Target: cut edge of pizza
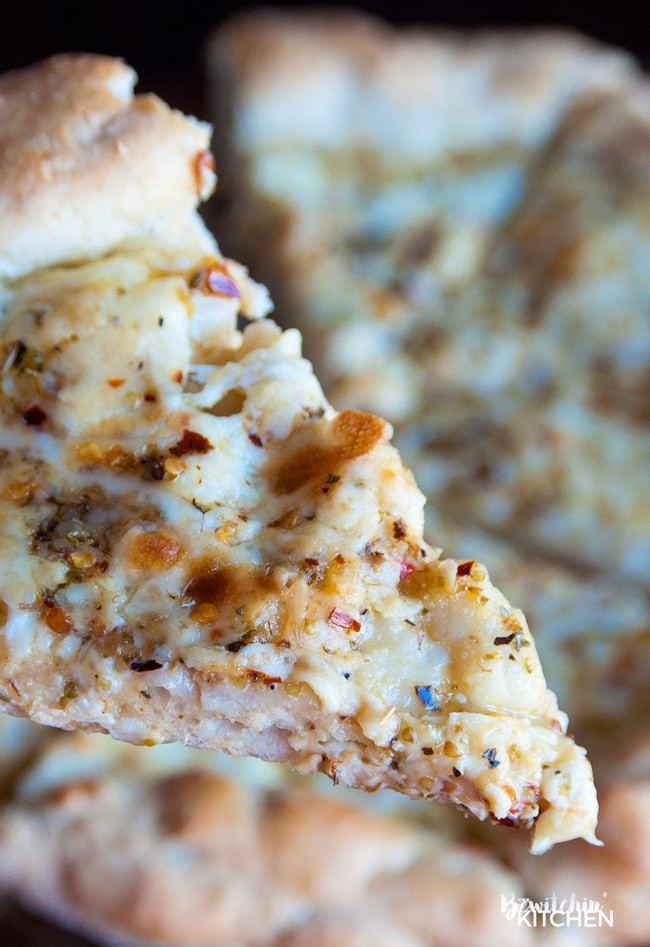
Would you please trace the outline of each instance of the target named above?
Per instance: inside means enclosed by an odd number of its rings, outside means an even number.
[[[138,160],[186,168],[179,195],[154,205],[146,175],[138,180],[141,220],[120,193],[131,195],[129,154],[141,143],[142,102],[126,97],[115,113],[104,106],[124,65],[74,56],[59,74],[50,62],[0,81],[2,108],[19,110],[46,85],[57,107],[38,113],[38,128],[8,130],[10,193],[0,195],[33,235],[34,255],[10,247],[0,263],[11,276],[2,286],[0,409],[0,701],[5,711],[66,729],[98,730],[132,743],[178,742],[282,762],[370,791],[386,786],[414,798],[447,799],[478,817],[534,830],[533,851],[542,852],[558,841],[582,836],[595,844],[596,794],[586,753],[566,734],[567,720],[548,688],[523,614],[507,602],[477,562],[446,559],[423,542],[423,498],[390,442],[391,426],[373,415],[331,409],[300,348],[300,336],[265,319],[269,298],[240,265],[224,258],[194,214],[202,186],[195,169],[207,164],[207,130],[191,121],[192,147],[188,148],[182,118],[155,100],[154,110],[163,130],[152,136]],[[108,211],[115,217],[102,242],[86,251],[67,234],[79,222],[74,214],[47,226],[60,227],[54,248],[42,238],[36,207],[50,188],[69,197],[94,160],[96,185],[83,194],[82,226]],[[45,134],[52,145],[37,175],[30,163],[24,190],[11,155],[33,155]],[[153,206],[174,233],[149,224]]]

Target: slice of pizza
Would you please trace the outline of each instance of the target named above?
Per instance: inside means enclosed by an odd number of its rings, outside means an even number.
[[[594,838],[597,803],[586,753],[566,734],[567,720],[546,684],[525,619],[492,584],[477,562],[443,559],[422,540],[423,498],[390,442],[390,426],[374,415],[330,407],[300,349],[300,336],[265,319],[269,298],[240,265],[223,258],[194,215],[206,166],[207,132],[151,99],[130,98],[131,72],[115,61],[71,58],[47,63],[2,81],[0,103],[7,114],[40,97],[38,115],[21,123],[2,122],[10,181],[17,219],[31,220],[32,242],[4,254],[0,343],[2,350],[1,417],[0,699],[5,710],[60,727],[101,730],[125,741],[151,744],[173,740],[291,764],[367,790],[389,787],[411,796],[450,800],[479,817],[535,829],[534,851],[575,836]],[[70,210],[48,222],[48,239],[43,244],[38,210],[50,188],[71,199],[83,181],[79,221]],[[94,220],[94,211],[113,215],[86,244],[76,232]],[[179,190],[167,206],[160,180],[173,189],[177,173]],[[19,161],[26,165],[26,186],[20,187]]]
[[[124,745],[101,735],[55,734],[21,775],[9,801],[0,811],[0,886],[30,908],[103,943],[178,945],[236,944],[242,947],[334,947],[341,944],[368,947],[428,947],[432,930],[441,932],[436,943],[449,947],[461,941],[465,947],[529,944],[499,908],[502,891],[520,894],[519,879],[491,854],[393,813],[358,806],[361,799],[307,780],[277,778],[280,768],[169,745],[151,750]]]
[[[567,32],[551,30],[479,32],[397,29],[374,18],[346,11],[323,14],[265,11],[237,17],[218,32],[207,50],[213,108],[223,130],[217,142],[220,165],[230,170],[221,192],[233,200],[231,227],[223,232],[227,245],[254,255],[257,267],[289,311],[292,323],[309,330],[307,341],[327,389],[344,405],[348,395],[396,423],[427,402],[427,369],[417,363],[456,331],[456,300],[479,277],[495,231],[516,209],[529,182],[532,165],[571,103],[586,93],[630,87],[638,74],[629,56]],[[463,341],[474,362],[478,347],[468,338]]]
[[[457,33],[395,29],[365,16],[266,13],[237,18],[218,33],[210,49],[215,117],[223,116],[231,132],[217,143],[230,167],[226,244],[254,263],[305,338],[306,348],[334,405],[380,413],[396,426],[395,443],[433,505],[516,541],[522,549],[647,582],[648,558],[645,480],[649,452],[640,425],[647,400],[648,214],[649,86],[627,56],[570,34],[546,31]]]
[[[650,147],[650,86],[644,79],[622,93],[592,93],[571,106],[531,171],[530,182],[519,205],[494,238],[479,281],[456,301],[453,316],[455,340],[418,357],[431,382],[431,404],[410,420],[401,445],[423,488],[444,507],[556,557],[603,571],[603,556],[626,577],[646,586],[650,559],[646,471],[650,457],[650,447],[646,433],[650,355],[648,259],[650,252],[648,151]],[[456,387],[456,413],[438,405],[437,395]],[[418,347],[425,353],[425,337],[420,333]]]

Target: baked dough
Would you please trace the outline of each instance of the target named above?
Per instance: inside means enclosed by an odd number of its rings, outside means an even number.
[[[154,95],[132,96],[136,73],[118,59],[88,55],[61,55],[29,68],[0,77],[0,156],[3,178],[0,193],[0,278],[15,278],[34,269],[60,262],[93,258],[125,242],[149,238],[165,244],[201,243],[206,237],[194,208],[211,193],[215,182],[214,166],[207,154],[209,126],[171,110]]]
[[[429,947],[433,930],[439,947],[525,945],[530,941],[500,911],[500,892],[522,893],[517,879],[492,856],[399,817],[360,809],[341,790],[329,792],[268,777],[268,766],[238,765],[219,770],[223,757],[175,747],[133,748],[97,735],[62,734],[54,738],[23,775],[11,803],[0,814],[0,886],[16,894],[26,905],[103,943],[256,947],[378,947]]]
[[[532,849],[541,853],[555,842],[581,835],[593,841],[597,807],[590,767],[583,751],[566,734],[567,721],[547,687],[524,617],[506,601],[477,562],[444,559],[422,540],[422,496],[389,440],[390,425],[373,415],[331,409],[300,349],[300,336],[259,318],[269,310],[268,297],[241,266],[223,258],[206,233],[188,224],[192,239],[174,246],[155,232],[116,245],[107,231],[97,260],[64,259],[3,286],[0,492],[2,633],[0,637],[0,698],[6,711],[64,728],[101,730],[125,741],[150,744],[173,740],[281,761],[370,791],[387,786],[413,797],[449,799],[477,816],[535,829]],[[44,65],[12,81],[39,90],[53,67]],[[111,190],[119,231],[132,215]],[[95,181],[99,209],[105,206],[108,174]],[[61,93],[76,113],[75,94],[63,75]],[[190,218],[196,197],[181,186],[183,207]],[[28,200],[22,211],[35,224],[36,210]],[[41,267],[42,255],[35,252],[28,266]],[[121,148],[113,150],[122,177]],[[150,160],[166,160],[154,147]],[[89,193],[85,213],[95,213]],[[58,128],[60,109],[50,115]]]

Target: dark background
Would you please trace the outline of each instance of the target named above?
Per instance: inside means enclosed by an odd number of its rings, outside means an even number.
[[[57,52],[72,51],[98,52],[121,56],[137,69],[141,79],[139,91],[156,91],[176,107],[191,109],[204,118],[200,69],[201,47],[209,30],[230,15],[248,7],[273,6],[296,8],[314,5],[335,8],[353,6],[379,14],[395,23],[426,23],[460,27],[530,25],[569,25],[600,39],[629,49],[646,62],[650,62],[650,14],[643,0],[608,3],[580,0],[553,3],[540,0],[512,2],[405,0],[330,4],[280,3],[211,2],[207,0],[84,0],[7,0],[0,0],[0,72],[23,66]]]
[[[229,16],[248,7],[274,6],[297,8],[314,5],[287,1],[281,4],[228,2],[220,3],[207,0],[127,0],[87,0],[83,3],[70,0],[0,0],[0,72],[21,67],[58,52],[88,51],[120,56],[129,62],[140,75],[139,91],[155,91],[171,104],[205,118],[200,52],[210,30]],[[568,2],[484,2],[400,0],[393,2],[324,3],[316,5],[334,8],[352,6],[381,15],[395,23],[428,24],[458,27],[557,25],[573,27],[601,40],[627,48],[650,66],[650,14],[643,0],[634,3]],[[0,946],[5,947],[84,947],[86,940],[57,930],[14,905],[0,902]]]

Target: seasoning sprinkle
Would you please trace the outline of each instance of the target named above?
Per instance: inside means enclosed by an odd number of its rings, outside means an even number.
[[[178,458],[189,454],[205,454],[212,450],[213,446],[206,437],[197,432],[185,429],[180,441],[170,449],[170,453]]]
[[[486,759],[491,769],[500,766],[500,761],[496,757],[496,748],[488,748],[482,755],[483,758]]]
[[[439,712],[441,708],[434,694],[434,688],[430,685],[415,685],[415,691],[418,698],[427,711]]]
[[[23,419],[26,424],[30,426],[42,426],[47,419],[47,415],[39,405],[33,405],[24,412]]]
[[[339,608],[334,608],[330,613],[327,620],[329,624],[356,632],[361,629],[361,624],[356,620]]]
[[[164,665],[153,659],[142,661],[133,660],[130,665],[130,669],[137,672],[147,672],[161,669]]]

